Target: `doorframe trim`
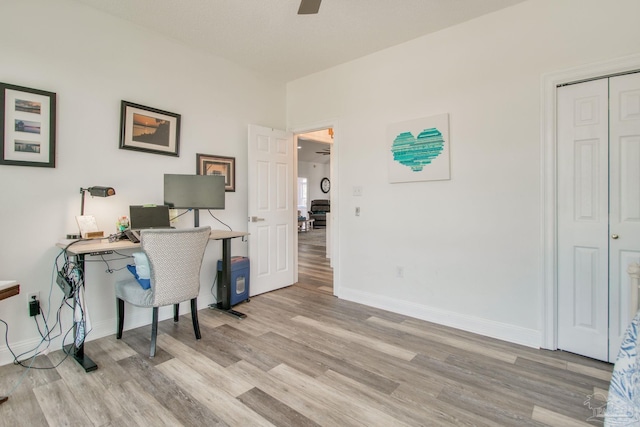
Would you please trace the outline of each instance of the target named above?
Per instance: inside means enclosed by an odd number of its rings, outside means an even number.
[[[322,129],[333,128],[334,132],[334,136],[330,156],[330,170],[329,177],[331,184],[331,189],[329,195],[331,205],[330,216],[329,220],[331,221],[329,241],[330,243],[330,264],[333,269],[333,295],[340,298],[341,287],[339,261],[339,240],[340,236],[339,221],[339,200],[340,182],[338,162],[339,162],[340,120],[337,118],[310,123],[306,125],[296,126],[288,130],[294,134],[294,144],[297,144],[297,135],[303,133],[311,132]],[[297,150],[295,150],[295,158],[294,160],[297,179],[297,169],[298,163]],[[298,276],[298,259],[296,254],[295,276]]]
[[[542,327],[541,335],[542,339],[541,348],[557,350],[557,230],[557,143],[556,139],[557,97],[557,86],[565,84],[603,77],[614,74],[640,70],[640,53],[628,56],[622,57],[543,74],[541,80],[541,161],[542,165],[541,184],[541,249],[542,255],[541,259],[542,283],[540,287],[540,323]]]

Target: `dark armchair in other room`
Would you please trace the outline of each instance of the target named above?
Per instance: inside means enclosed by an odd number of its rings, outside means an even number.
[[[317,199],[311,201],[309,213],[309,219],[314,219],[313,228],[326,228],[326,216],[330,211],[330,200],[326,199]]]

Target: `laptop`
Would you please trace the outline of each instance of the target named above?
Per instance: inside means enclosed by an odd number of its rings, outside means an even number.
[[[144,229],[165,229],[172,228],[170,224],[169,207],[166,205],[132,205],[129,207],[130,213],[130,229],[137,232]]]

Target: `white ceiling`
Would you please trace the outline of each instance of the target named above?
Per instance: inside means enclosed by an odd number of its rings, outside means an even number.
[[[332,131],[331,133],[326,129],[315,131],[302,134],[298,134],[298,161],[314,163],[328,164],[330,161],[330,153],[333,141]]]
[[[302,140],[298,139],[298,161],[313,163],[326,164],[330,163],[330,154],[331,144],[316,142],[312,140]]]
[[[296,15],[301,0],[74,0],[163,34],[192,47],[232,61],[278,81],[287,82],[439,30],[518,3],[525,0],[323,0],[318,15]]]

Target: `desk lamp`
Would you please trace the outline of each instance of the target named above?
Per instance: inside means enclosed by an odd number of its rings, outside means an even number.
[[[85,217],[84,214],[85,200],[85,196],[88,191],[91,196],[104,197],[108,197],[116,194],[114,188],[101,186],[94,186],[87,188],[80,188],[81,200],[81,212],[80,216],[76,218],[80,227],[81,231],[80,235],[74,234],[68,234],[66,238],[73,239],[84,237],[95,237],[102,236],[104,232],[97,231],[97,227],[95,224],[95,219],[90,216]],[[86,236],[82,236],[83,225],[80,225],[89,219],[92,219],[93,226],[83,226],[90,230],[90,233]]]
[[[112,196],[116,194],[114,188],[111,187],[97,186],[86,188],[80,188],[81,198],[81,216],[84,215],[84,211],[85,197],[86,192],[89,192],[91,196],[103,197],[107,197]]]

